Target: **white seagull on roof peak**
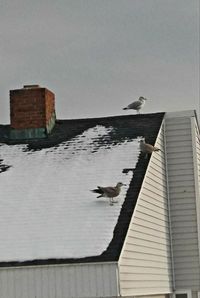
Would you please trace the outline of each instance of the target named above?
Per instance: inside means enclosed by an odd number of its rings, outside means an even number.
[[[110,186],[106,187],[99,186],[95,189],[91,190],[92,192],[97,193],[100,195],[96,197],[98,198],[103,197],[105,197],[109,198],[110,205],[113,205],[113,203],[117,202],[113,200],[113,198],[118,196],[120,194],[121,188],[121,187],[126,184],[121,183],[123,182],[118,182],[115,187]]]
[[[145,102],[145,101],[148,99],[141,96],[137,101],[135,101],[127,106],[128,107],[123,108],[123,110],[127,110],[131,109],[136,110],[138,114],[140,113],[140,109],[144,106]]]

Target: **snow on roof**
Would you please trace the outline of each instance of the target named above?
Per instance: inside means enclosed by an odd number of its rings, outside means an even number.
[[[12,145],[0,144],[0,156],[7,170],[0,173],[0,187],[1,191],[0,202],[0,262],[21,261],[38,259],[79,258],[98,255],[105,251],[113,237],[113,231],[117,222],[126,193],[133,175],[132,171],[124,174],[123,169],[136,166],[140,152],[138,139],[125,139],[117,143],[104,142],[115,128],[98,125],[87,130],[68,141],[63,142],[57,146],[37,151],[26,151],[27,145]],[[111,206],[105,198],[96,198],[95,194],[90,191],[98,185],[105,186],[114,186],[118,182],[125,183],[118,198],[118,202]]]

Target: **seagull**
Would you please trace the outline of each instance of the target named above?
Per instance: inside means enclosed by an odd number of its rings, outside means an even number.
[[[114,202],[117,202],[112,200],[114,199],[113,198],[118,196],[120,194],[121,188],[121,187],[126,184],[121,183],[123,182],[118,182],[115,187],[110,187],[112,186],[106,187],[99,186],[95,189],[90,191],[92,191],[92,192],[100,194],[101,195],[97,196],[97,198],[104,197],[110,198],[109,199],[110,205],[113,205]]]
[[[146,143],[144,139],[142,140],[140,140],[140,149],[142,153],[145,153],[145,158],[147,158],[148,154],[151,154],[153,152],[160,151],[160,149],[156,147],[153,146],[153,145]]]
[[[131,109],[136,110],[139,115],[141,113],[139,112],[142,107],[144,106],[145,102],[145,101],[148,99],[141,96],[137,101],[135,101],[127,106],[128,107],[123,108],[123,110],[126,110]]]

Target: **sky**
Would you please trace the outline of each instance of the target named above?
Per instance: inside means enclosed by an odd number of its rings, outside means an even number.
[[[38,84],[49,89],[56,94],[56,113],[58,119],[97,117],[117,115],[135,114],[135,111],[125,111],[121,109],[142,95],[148,99],[142,112],[146,113],[195,109],[200,113],[199,90],[199,0],[55,0],[0,0],[0,123],[9,123],[9,90],[22,88],[25,84]]]

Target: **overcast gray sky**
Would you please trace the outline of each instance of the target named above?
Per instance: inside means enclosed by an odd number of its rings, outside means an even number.
[[[56,95],[56,104],[57,118],[63,119],[92,117],[127,114],[122,108],[142,95],[152,100],[147,102],[143,112],[169,111],[191,109],[199,109],[199,0],[35,0],[0,0],[0,123],[9,123],[9,89],[21,88],[25,84],[39,84],[52,90]]]

